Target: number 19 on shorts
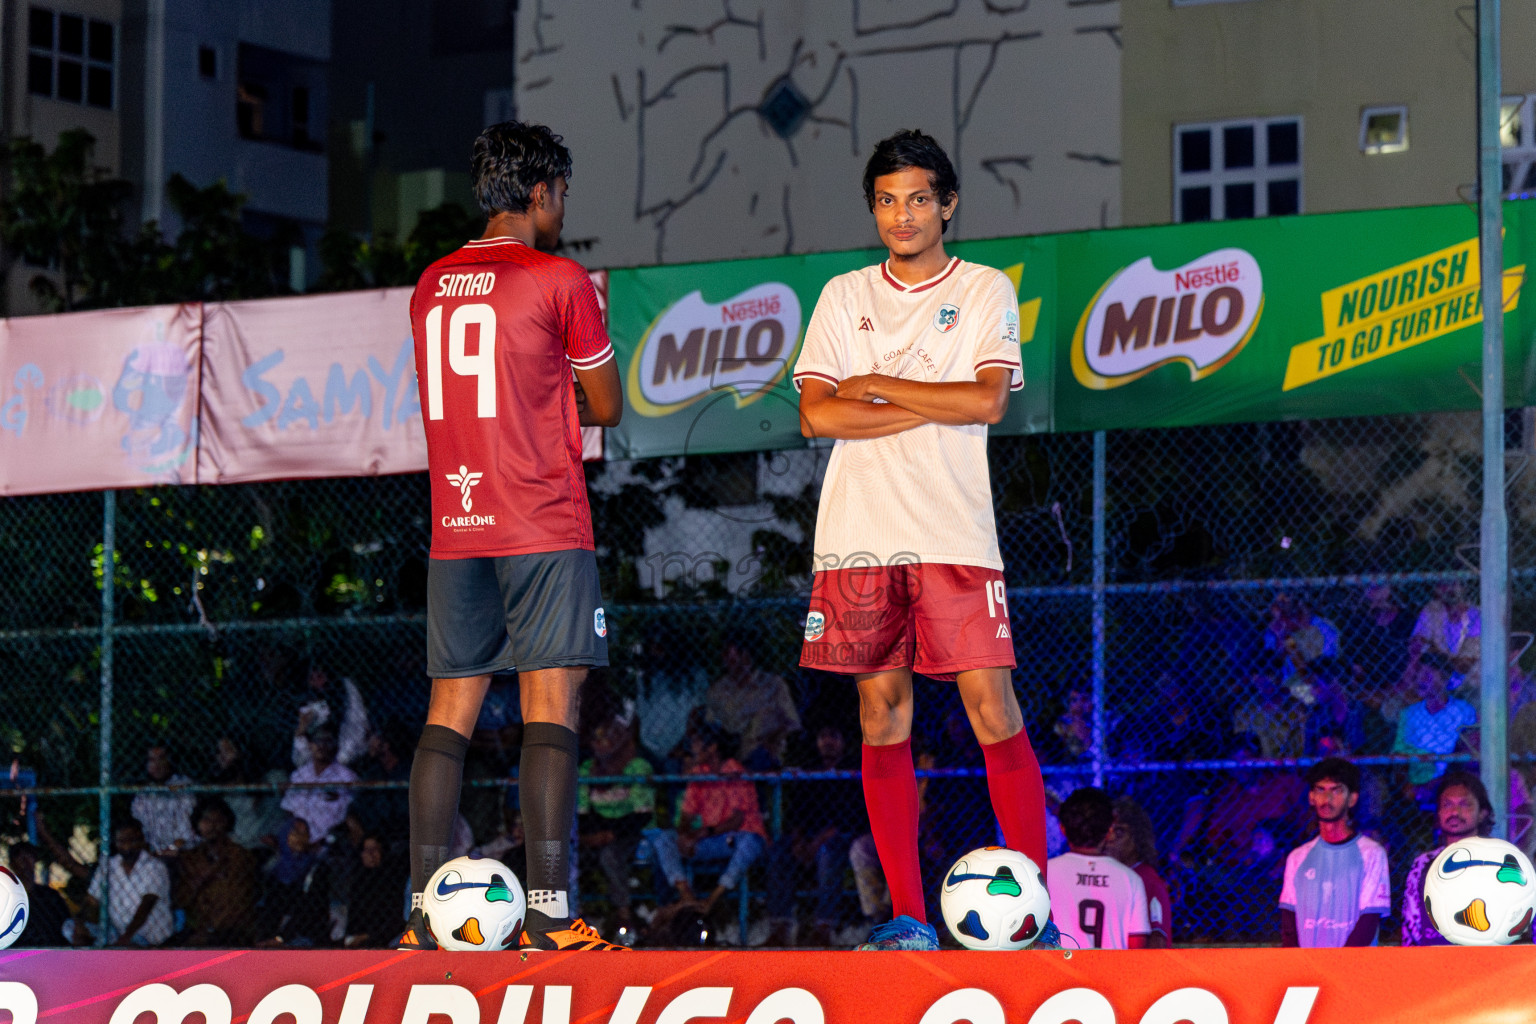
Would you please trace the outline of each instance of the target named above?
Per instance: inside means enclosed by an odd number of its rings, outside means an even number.
[[[472,303],[455,307],[449,319],[447,344],[450,369],[457,375],[477,378],[477,418],[494,418],[496,414],[495,346],[497,326],[496,310],[487,303]],[[428,413],[429,420],[444,419],[443,405],[442,332],[443,306],[433,306],[425,318]],[[479,341],[478,352],[472,356],[466,353],[466,330],[472,325],[478,327]]]
[[[1005,584],[1001,578],[984,583],[984,589],[988,606],[989,617],[995,618],[1001,615],[1005,620],[1007,616]]]

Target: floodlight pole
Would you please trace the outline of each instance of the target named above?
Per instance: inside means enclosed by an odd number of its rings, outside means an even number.
[[[1491,800],[1497,837],[1507,838],[1509,783],[1508,736],[1508,568],[1504,441],[1503,259],[1502,240],[1503,183],[1500,144],[1501,72],[1499,0],[1477,0],[1478,76],[1477,128],[1480,259],[1482,299],[1482,382],[1483,499],[1480,544],[1481,673],[1480,752],[1481,776]]]

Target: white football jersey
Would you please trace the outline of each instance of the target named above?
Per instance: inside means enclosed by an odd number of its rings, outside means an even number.
[[[931,423],[883,438],[835,441],[821,492],[815,539],[815,570],[918,562],[1002,568],[995,527],[986,451],[987,425],[948,426]],[[1023,388],[1016,291],[1001,271],[955,258],[936,277],[912,286],[898,281],[883,264],[837,276],[827,283],[813,312],[794,374],[797,390],[808,377],[836,383],[851,376],[873,373],[929,382],[975,381],[978,370],[993,366],[1010,369],[1012,390]]]
[[[1063,934],[1077,943],[1079,948],[1127,949],[1129,935],[1148,935],[1151,931],[1145,885],[1135,871],[1108,855],[1091,856],[1069,852],[1049,860],[1046,873],[1053,920]]]

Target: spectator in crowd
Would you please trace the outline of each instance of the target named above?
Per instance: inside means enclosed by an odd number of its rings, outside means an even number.
[[[1105,847],[1105,852],[1133,870],[1142,880],[1147,896],[1148,919],[1151,928],[1147,942],[1147,948],[1166,948],[1172,945],[1172,906],[1168,888],[1158,871],[1158,857],[1155,833],[1150,815],[1131,797],[1119,797],[1113,803],[1113,820]]]
[[[924,892],[932,899],[942,889],[942,879],[954,860],[969,850],[997,842],[997,815],[988,813],[991,806],[984,753],[970,725],[966,710],[952,688],[943,698],[951,705],[941,719],[943,731],[936,736],[914,735],[916,768],[969,769],[972,775],[959,777],[929,777],[918,780],[919,802],[918,840]],[[927,715],[925,719],[931,722],[939,716]]]
[[[471,733],[463,777],[484,779],[513,777],[519,773],[524,724],[521,709],[519,677],[515,674],[495,674],[492,678]],[[477,842],[488,841],[500,827],[505,794],[497,787],[466,787],[461,790],[460,813],[469,823]]]
[[[1304,724],[1304,748],[1306,756],[1319,756],[1322,737],[1328,735],[1342,737],[1350,753],[1361,754],[1370,752],[1370,732],[1366,721],[1376,713],[1349,695],[1338,664],[1333,662],[1319,662],[1312,667],[1311,675],[1313,703],[1306,713]]]
[[[24,936],[26,946],[43,948],[69,945],[65,932],[70,916],[69,909],[63,897],[49,886],[37,881],[37,870],[42,858],[42,851],[29,842],[20,842],[11,846],[8,851],[10,867],[20,880],[28,896],[29,910]]]
[[[1477,723],[1477,711],[1469,702],[1449,695],[1449,682],[1454,670],[1452,659],[1438,651],[1431,651],[1418,658],[1417,683],[1420,700],[1404,709],[1399,719],[1392,752],[1402,754],[1450,754],[1456,751],[1463,730]],[[1432,782],[1446,767],[1444,763],[1421,762],[1409,766],[1407,773],[1407,795],[1426,809],[1433,801]]]
[[[524,870],[526,861],[525,838],[520,810],[503,803],[500,826],[496,834],[488,841],[473,848],[473,853],[501,861],[514,871],[520,878],[525,876]]]
[[[1402,945],[1449,945],[1448,941],[1438,930],[1426,912],[1424,904],[1424,883],[1429,866],[1445,847],[1462,839],[1488,834],[1493,823],[1491,804],[1485,787],[1479,777],[1468,772],[1453,770],[1440,777],[1436,784],[1436,822],[1440,841],[1438,845],[1416,857],[1407,873],[1401,909]]]
[[[1231,722],[1233,734],[1251,734],[1258,740],[1261,756],[1268,759],[1297,757],[1301,755],[1304,741],[1303,726],[1308,714],[1307,708],[1280,685],[1276,673],[1260,671],[1251,675],[1252,695],[1233,711]]]
[[[361,790],[352,803],[349,814],[363,834],[372,833],[384,838],[388,845],[404,848],[409,832],[409,809],[406,788]],[[396,725],[369,734],[368,755],[355,767],[359,778],[365,781],[408,783],[412,766],[406,755],[414,748]]]
[[[1436,652],[1449,662],[1450,688],[1456,689],[1469,680],[1475,692],[1478,679],[1481,624],[1480,609],[1467,601],[1465,585],[1460,580],[1439,583],[1435,589],[1435,597],[1425,605],[1418,616],[1411,634],[1409,651],[1411,658]]]
[[[253,853],[230,838],[236,819],[230,805],[219,796],[205,796],[196,805],[191,815],[192,824],[201,839],[199,843],[181,852],[178,857],[178,877],[174,892],[176,908],[185,911],[186,921],[181,940],[191,946],[221,946],[244,945],[250,941],[249,927],[256,900],[257,863]]]
[[[343,784],[357,781],[357,775],[353,771],[335,760],[338,748],[336,735],[329,727],[323,726],[314,731],[307,744],[311,760],[290,774],[290,782],[296,784],[331,783],[340,788],[290,788],[284,796],[280,806],[290,814],[305,821],[314,842],[323,843],[331,832],[345,821],[352,799],[352,791]]]
[[[334,678],[331,671],[321,659],[313,658],[300,663],[297,671],[303,677],[301,703],[291,749],[292,762],[295,768],[301,768],[312,761],[312,732],[323,727],[328,728],[337,741],[337,750],[331,760],[349,767],[365,755],[369,730],[368,714],[360,690],[350,678]]]
[[[711,685],[706,698],[707,719],[735,739],[744,765],[752,771],[772,771],[781,765],[786,738],[800,728],[800,718],[787,684],[782,677],[758,668],[750,640],[736,636],[726,640],[722,653],[725,674]]]
[[[1146,887],[1138,874],[1105,851],[1115,814],[1111,798],[1102,790],[1088,786],[1074,791],[1062,804],[1058,814],[1069,844],[1069,851],[1049,860],[1046,873],[1053,919],[1063,935],[1083,949],[1123,949],[1147,947],[1151,928]]]
[[[161,946],[171,937],[173,930],[170,877],[165,864],[148,851],[143,826],[137,819],[127,819],[113,827],[114,846],[117,852],[95,871],[89,886],[89,893],[74,920],[73,940],[76,945],[90,944],[90,926],[99,914],[104,886],[107,890],[108,928],[107,941],[114,946]]]
[[[327,944],[330,933],[330,879],[326,864],[312,840],[310,828],[303,817],[294,817],[274,855],[264,867],[264,889],[257,915],[257,945],[261,947],[305,947]]]
[[[368,833],[358,845],[359,864],[353,871],[349,887],[347,906],[348,910],[345,945],[349,948],[383,948],[402,930],[405,919],[402,896],[409,872],[401,865],[390,862],[383,839],[378,834]]]
[[[244,785],[259,781],[258,775],[241,743],[233,735],[225,734],[216,741],[208,782],[218,785]],[[224,795],[236,822],[230,836],[243,846],[252,846],[259,842],[262,835],[262,813],[256,797],[250,793],[231,792]]]
[[[1401,677],[1408,661],[1408,641],[1414,625],[1414,618],[1404,610],[1390,586],[1383,584],[1373,584],[1364,589],[1359,607],[1346,621],[1345,634],[1349,673],[1366,694],[1384,694],[1392,689]]]
[[[650,839],[655,859],[665,878],[683,900],[692,901],[696,899],[684,869],[683,858],[728,862],[703,906],[707,914],[762,854],[766,845],[766,831],[760,814],[755,786],[747,781],[722,780],[691,782],[684,789],[677,828],[657,831]],[[743,766],[733,758],[723,758],[721,750],[725,737],[717,730],[706,726],[693,737],[692,763],[687,774],[741,774]]]
[[[613,941],[624,946],[633,946],[637,932],[631,907],[630,873],[635,854],[645,830],[655,818],[655,791],[645,780],[621,783],[585,784],[579,786],[577,808],[581,848],[597,858],[617,926],[609,930]],[[643,780],[653,772],[650,763],[637,755],[633,728],[615,716],[598,724],[592,735],[593,756],[579,766],[579,777],[622,776]]]
[[[170,792],[141,792],[134,797],[130,809],[132,816],[142,823],[145,841],[151,851],[157,853],[192,844],[196,840],[190,822],[190,815],[196,801],[192,795],[174,791],[193,782],[189,777],[176,772],[169,747],[162,741],[149,746],[146,755],[145,770],[149,785],[169,788]]]
[[[1291,851],[1287,859],[1279,902],[1283,947],[1326,948],[1375,945],[1381,918],[1390,911],[1390,879],[1387,853],[1380,844],[1356,831],[1351,814],[1359,798],[1360,774],[1351,762],[1331,757],[1316,763],[1307,770],[1308,802],[1316,821],[1319,835]]]
[[[1332,622],[1314,613],[1307,602],[1293,595],[1283,593],[1276,596],[1269,613],[1270,620],[1263,636],[1264,649],[1279,658],[1286,686],[1297,686],[1305,682],[1301,676],[1308,665],[1321,658],[1337,658],[1339,654],[1339,632]]]
[[[1056,749],[1052,749],[1048,744],[1044,751],[1047,760],[1053,763],[1068,763],[1078,761],[1091,752],[1093,740],[1093,699],[1091,689],[1085,686],[1074,685],[1069,688],[1063,712],[1053,724],[1052,733]]]
[[[710,684],[705,670],[694,662],[690,646],[668,625],[653,622],[645,634],[643,667],[635,672],[636,708],[639,724],[639,741],[644,756],[673,774],[681,770],[682,761],[689,751],[684,735],[690,715],[704,704]]]
[[[768,946],[791,946],[795,927],[795,896],[802,868],[814,868],[816,902],[813,923],[801,946],[828,947],[839,921],[850,848],[855,838],[869,830],[861,782],[857,777],[804,783],[790,789],[784,832],[769,853],[768,910],[772,925]],[[816,758],[801,768],[813,772],[859,771],[861,758],[848,750],[848,735],[842,727],[828,722],[816,732]]]

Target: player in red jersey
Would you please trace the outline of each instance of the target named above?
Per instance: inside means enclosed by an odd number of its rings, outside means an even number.
[[[880,142],[864,170],[864,191],[889,258],[881,265],[839,276],[828,283],[811,318],[794,375],[805,435],[836,439],[822,488],[815,537],[815,573],[801,664],[854,675],[860,696],[864,789],[875,844],[892,896],[894,920],[876,927],[863,949],[937,949],[937,935],[926,919],[917,845],[918,796],[910,742],[914,671],[955,682],[985,757],[992,805],[1008,845],[1045,867],[1044,793],[1039,765],[1026,734],[1011,675],[1015,660],[991,499],[986,450],[987,426],[1004,416],[1011,389],[1022,388],[1016,291],[1002,272],[946,256],[942,238],[959,198],[953,165],[935,139],[907,130]],[[1051,944],[1056,931],[1050,925],[1035,946]]]
[[[620,379],[588,273],[575,262],[551,254],[559,239],[572,158],[547,127],[507,122],[486,128],[474,143],[472,170],[475,194],[488,219],[485,234],[427,268],[412,298],[411,315],[420,399],[427,439],[433,524],[428,580],[428,672],[433,681],[427,719],[413,762],[409,791],[413,909],[399,948],[433,948],[420,908],[424,886],[446,858],[448,839],[458,807],[464,757],[492,672],[517,670],[525,729],[518,780],[526,839],[528,916],[519,944],[523,950],[620,949],[570,913],[568,843],[575,812],[579,692],[589,667],[607,665],[606,623],[600,597],[582,459],[580,425],[614,426],[623,412]]]

